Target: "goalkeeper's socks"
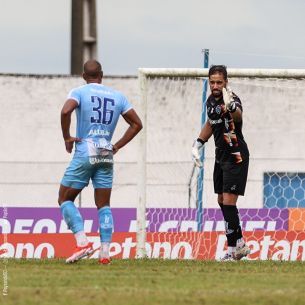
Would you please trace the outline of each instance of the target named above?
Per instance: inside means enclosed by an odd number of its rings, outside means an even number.
[[[239,243],[244,242],[242,232],[242,231],[240,224],[237,230],[236,235],[237,243]]]
[[[84,232],[84,224],[83,219],[77,207],[75,206],[73,201],[66,201],[62,203],[60,207],[62,215],[69,229],[75,234],[79,232]]]
[[[110,243],[112,239],[113,223],[113,219],[111,210],[109,206],[103,206],[105,207],[99,209],[98,212],[99,221],[99,225],[100,239],[103,244],[103,242]]]
[[[236,248],[237,247],[231,247],[229,246],[227,250],[227,253],[232,256],[235,256]]]
[[[226,230],[226,235],[228,243],[228,247],[236,247],[237,237],[236,239],[238,229],[240,225],[239,221],[239,217],[237,207],[234,205],[225,205],[224,203],[223,210],[224,217],[226,224],[225,228]]]
[[[237,238],[237,246],[238,248],[242,248],[245,244],[245,242],[243,238],[239,238],[238,240]]]
[[[240,222],[238,228],[236,232],[237,246],[242,247],[245,243],[243,239],[242,229],[240,225]],[[239,217],[239,213],[237,208],[238,217]]]

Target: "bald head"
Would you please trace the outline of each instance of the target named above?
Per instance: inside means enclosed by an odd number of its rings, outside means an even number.
[[[103,76],[102,67],[100,63],[98,61],[94,60],[88,60],[84,65],[84,71],[83,75],[84,79],[88,82],[92,82],[94,81],[101,82],[102,76]]]

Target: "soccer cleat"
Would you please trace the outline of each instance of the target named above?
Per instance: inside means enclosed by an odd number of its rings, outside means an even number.
[[[242,259],[242,258],[247,256],[251,252],[249,247],[244,243],[241,247],[236,247],[236,251],[235,256],[236,260],[238,260]]]
[[[100,258],[98,262],[100,264],[107,265],[111,264],[111,259],[109,258]]]
[[[81,259],[85,257],[89,257],[90,256],[95,252],[93,248],[93,244],[94,243],[90,242],[85,246],[81,247],[76,247],[73,253],[70,257],[66,259],[66,263],[72,263],[76,262]]]
[[[236,261],[236,258],[234,254],[230,254],[226,253],[225,256],[220,260],[223,262]]]

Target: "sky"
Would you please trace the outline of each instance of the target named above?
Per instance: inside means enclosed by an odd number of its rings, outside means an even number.
[[[305,69],[305,0],[152,0],[97,0],[98,60],[103,64],[104,75],[136,75],[138,67],[189,68],[201,68],[203,64],[203,49],[210,49],[209,64],[224,64],[231,68],[276,68]],[[70,66],[71,0],[0,0],[0,73],[53,74],[70,74]]]

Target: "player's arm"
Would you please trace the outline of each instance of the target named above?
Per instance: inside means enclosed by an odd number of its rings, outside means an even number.
[[[233,97],[230,105],[228,106],[227,111],[229,111],[232,117],[234,122],[240,122],[242,119],[242,108],[240,102],[240,100],[234,96]]]
[[[208,120],[204,125],[200,132],[199,136],[196,141],[194,141],[192,148],[192,158],[196,166],[200,167],[202,166],[202,162],[200,160],[200,151],[204,146],[204,145],[209,139],[212,135],[213,133],[212,128]]]
[[[236,122],[240,122],[242,119],[242,110],[240,101],[228,86],[227,88],[223,88],[222,92],[223,94],[223,98],[225,105],[225,111],[228,111],[231,115],[235,123]]]
[[[236,110],[233,112],[231,112],[231,115],[235,123],[236,122],[240,122],[242,119],[242,111],[240,107],[239,108],[239,104],[240,103],[236,102]]]
[[[208,121],[204,124],[203,128],[202,128],[198,138],[205,142],[207,142],[212,135],[213,133],[211,125],[209,121]]]
[[[142,128],[142,123],[139,117],[134,109],[129,109],[126,113],[122,115],[125,120],[129,125],[128,129],[126,131],[122,137],[113,145],[113,153],[115,154],[118,150],[124,146],[134,138],[139,132]]]
[[[67,152],[71,153],[72,151],[74,142],[78,142],[81,140],[80,139],[73,137],[70,136],[70,132],[71,118],[72,112],[78,107],[78,103],[73,99],[68,99],[65,103],[61,111],[61,125],[63,137],[65,142],[66,150]]]

